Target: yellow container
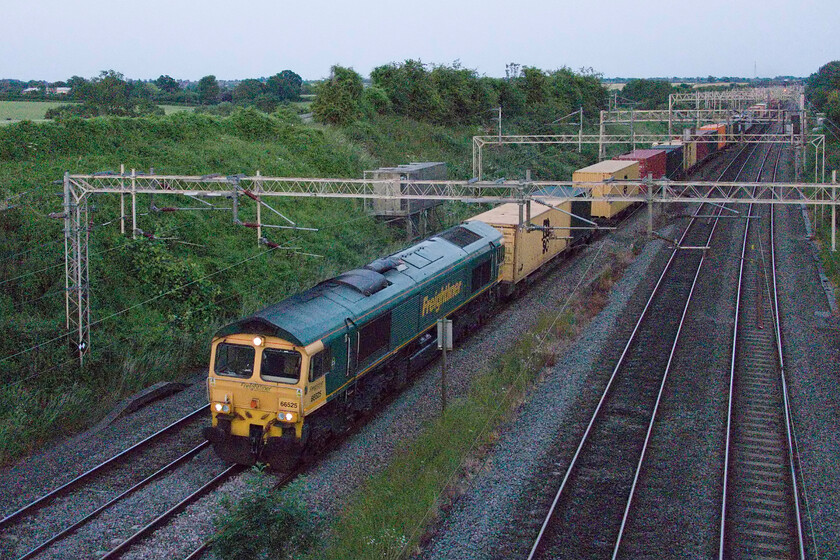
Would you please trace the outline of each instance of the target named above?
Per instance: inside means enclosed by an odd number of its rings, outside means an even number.
[[[684,143],[683,148],[683,167],[686,172],[696,164],[697,160],[697,145],[696,141],[692,140]]]
[[[523,208],[523,218],[524,226],[520,226],[519,205],[514,203],[504,204],[469,219],[486,223],[501,231],[504,237],[505,259],[500,272],[500,281],[511,285],[519,283],[542,266],[565,250],[569,244],[569,240],[564,238],[571,236],[571,215],[532,201],[529,223]],[[567,212],[571,212],[571,202],[556,205]],[[528,231],[528,225],[553,229]]]
[[[639,172],[639,163],[635,161],[607,160],[575,171],[572,178],[573,182],[597,182],[606,181],[611,179],[616,181],[640,179]],[[592,217],[612,218],[631,204],[623,201],[614,202],[593,201],[591,213]],[[615,187],[604,184],[592,187],[592,196],[607,196],[611,193],[615,193]],[[621,190],[625,194],[634,195],[639,193],[639,186],[626,186]],[[579,185],[583,188],[591,188],[586,185]]]

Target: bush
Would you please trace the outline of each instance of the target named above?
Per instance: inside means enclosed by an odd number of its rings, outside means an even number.
[[[374,113],[383,114],[390,112],[391,108],[391,102],[384,90],[374,86],[370,86],[363,91],[362,102],[367,113],[370,114]]]
[[[311,550],[316,542],[320,527],[320,522],[316,514],[307,507],[303,499],[305,482],[300,478],[281,491],[273,491],[260,476],[249,480],[251,488],[247,496],[234,505],[229,501],[223,502],[224,512],[216,518],[215,523],[218,533],[213,543],[213,550],[219,557],[231,560],[251,560],[256,558],[297,559]]]

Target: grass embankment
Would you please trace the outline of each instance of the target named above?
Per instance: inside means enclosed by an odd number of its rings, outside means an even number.
[[[499,426],[509,419],[547,366],[554,365],[559,354],[606,304],[609,291],[632,260],[632,253],[626,252],[614,256],[614,261],[592,282],[566,302],[557,301],[555,310],[546,312],[525,335],[497,360],[494,366],[474,379],[466,396],[453,402],[441,416],[430,422],[418,438],[405,444],[383,471],[374,475],[349,501],[338,518],[332,521],[324,541],[317,540],[296,551],[297,558],[358,559],[399,558],[414,550],[436,520],[441,509],[446,508],[464,486],[464,482],[480,469],[488,447],[496,440]],[[255,550],[246,535],[263,532],[261,519],[271,512],[284,512],[290,498],[299,494],[297,487],[289,494],[284,490],[268,500],[265,493],[256,493],[225,515],[236,520],[234,524],[227,526],[218,548],[235,559],[260,550],[271,550],[269,537],[263,537],[261,547]],[[258,506],[265,507],[265,515],[246,516]],[[240,542],[239,549],[231,544]]]
[[[835,288],[835,298],[840,307],[840,251],[832,252],[831,247],[831,206],[826,206],[815,210],[813,206],[809,206],[809,212],[812,220],[815,220],[815,233],[825,271]],[[831,182],[831,170],[840,170],[840,140],[827,135],[825,152],[826,160],[825,164],[826,176],[826,182]],[[808,182],[813,177],[806,166],[805,178]],[[811,154],[806,156],[805,161],[809,161]],[[840,216],[836,216],[839,223]]]
[[[232,224],[230,211],[159,213],[150,210],[151,197],[138,197],[139,228],[158,239],[132,239],[119,233],[119,197],[99,194],[92,200],[90,256],[92,331],[91,352],[83,368],[78,368],[61,336],[64,332],[63,223],[46,215],[61,211],[60,185],[52,184],[66,172],[87,173],[125,168],[169,174],[250,173],[260,170],[265,176],[361,177],[364,169],[407,162],[392,151],[394,159],[372,156],[338,130],[301,124],[297,117],[284,112],[271,116],[246,110],[225,118],[181,112],[163,117],[75,119],[63,122],[19,123],[0,128],[0,271],[0,324],[5,334],[0,341],[0,397],[6,404],[0,414],[0,464],[58,435],[93,423],[117,400],[158,380],[175,379],[205,364],[208,338],[219,324],[248,313],[343,270],[363,264],[402,244],[402,235],[366,215],[359,201],[272,199],[271,205],[302,226],[319,228],[319,232],[264,231],[270,240],[295,249],[270,251],[256,243],[255,231]],[[203,207],[202,203],[181,197],[155,195],[155,207]],[[254,221],[255,205],[242,197],[240,219]],[[436,160],[453,161],[457,157],[426,141]],[[430,160],[419,144],[411,156]],[[229,200],[212,200],[217,208],[230,207]],[[264,210],[264,223],[276,217]]]

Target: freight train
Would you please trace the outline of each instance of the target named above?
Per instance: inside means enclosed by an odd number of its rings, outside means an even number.
[[[346,431],[357,418],[379,407],[388,393],[398,390],[437,355],[436,322],[443,317],[453,319],[453,337],[456,342],[483,323],[499,298],[513,296],[560,256],[585,242],[592,233],[591,220],[614,220],[627,210],[627,202],[591,202],[574,199],[583,193],[582,188],[558,187],[539,193],[547,197],[546,204],[531,203],[526,216],[519,204],[503,204],[408,248],[342,274],[220,329],[213,338],[207,385],[213,424],[203,432],[221,458],[241,464],[267,463],[274,469],[288,469],[306,455],[321,452],[333,437]],[[716,125],[686,134],[684,140],[628,153],[576,171],[572,181],[597,182],[681,176],[727,143],[726,125]],[[644,188],[640,183],[628,189]]]

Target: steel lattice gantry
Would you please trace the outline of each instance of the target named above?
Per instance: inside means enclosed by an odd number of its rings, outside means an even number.
[[[55,217],[64,217],[65,265],[65,293],[66,327],[70,337],[70,342],[76,349],[81,360],[90,347],[89,258],[89,211],[88,204],[89,192],[75,186],[65,173],[63,184],[63,214]]]
[[[831,205],[833,217],[838,199],[837,184],[700,182],[679,182],[663,180],[623,181],[596,183],[542,181],[504,182],[458,181],[414,181],[313,178],[284,178],[240,175],[228,177],[161,175],[132,175],[64,175],[64,214],[54,216],[64,218],[66,289],[66,323],[69,334],[81,360],[90,348],[90,313],[88,260],[89,226],[88,201],[95,194],[117,194],[131,197],[131,229],[137,233],[136,204],[137,196],[158,194],[181,195],[192,197],[229,197],[235,200],[241,193],[263,197],[286,197],[431,200],[479,203],[518,203],[524,205],[537,201],[555,205],[563,203],[569,199],[550,196],[554,187],[582,187],[585,194],[575,200],[646,202],[651,209],[653,203],[684,203],[689,202],[799,204]],[[586,187],[606,185],[602,195],[595,196]],[[122,220],[128,219],[123,210]]]
[[[479,180],[483,179],[483,148],[488,145],[531,144],[599,144],[599,153],[603,152],[603,147],[607,145],[624,144],[649,144],[664,143],[673,140],[674,136],[667,134],[643,134],[630,132],[625,134],[576,134],[554,135],[486,135],[473,137],[473,176]],[[822,145],[820,139],[824,139],[824,135],[810,135],[812,136],[773,134],[747,134],[732,136],[740,143],[756,143],[787,144],[793,146],[801,146],[807,139]]]
[[[806,130],[804,124],[802,88],[798,86],[791,87],[745,88],[722,91],[699,91],[669,94],[669,110],[641,110],[618,108],[600,112],[599,134],[583,134],[582,127],[578,134],[542,135],[486,135],[473,137],[473,176],[481,180],[483,176],[483,148],[487,145],[520,144],[581,144],[599,144],[599,160],[604,158],[606,145],[629,144],[636,148],[636,144],[649,144],[667,142],[676,138],[672,131],[673,123],[691,123],[698,127],[704,123],[732,122],[736,118],[741,118],[754,122],[782,122],[790,110],[767,107],[758,114],[749,110],[750,106],[758,102],[780,101],[798,109],[803,125],[801,130]],[[788,143],[801,149],[809,138],[800,134],[791,133],[784,135],[743,134],[737,137],[737,142]],[[652,122],[668,123],[668,134],[637,134],[633,129],[633,123]],[[606,125],[630,125],[630,131],[622,134],[607,134]]]

